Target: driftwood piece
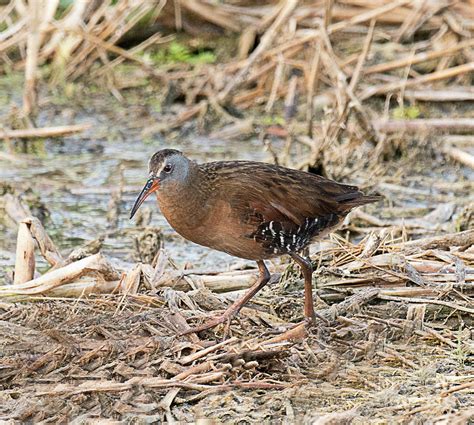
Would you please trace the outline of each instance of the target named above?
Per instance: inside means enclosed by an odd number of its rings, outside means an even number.
[[[24,222],[20,222],[18,229],[14,278],[14,283],[15,285],[24,283],[33,279],[35,270],[35,243],[30,231],[30,226]]]
[[[47,296],[53,297],[70,298],[79,298],[93,294],[109,294],[116,293],[121,282],[120,280],[105,280],[101,274],[96,272],[89,275],[86,275],[79,278],[70,283],[66,283],[52,289],[47,292]]]

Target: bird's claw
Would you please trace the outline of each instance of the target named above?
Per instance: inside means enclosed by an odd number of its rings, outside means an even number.
[[[187,335],[193,333],[199,333],[199,332],[213,328],[219,325],[227,322],[228,323],[230,322],[231,316],[229,315],[224,314],[220,316],[219,316],[207,321],[200,325],[195,327],[193,327],[185,331],[180,334],[182,336]]]

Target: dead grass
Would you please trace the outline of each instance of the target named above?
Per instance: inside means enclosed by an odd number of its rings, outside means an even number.
[[[3,342],[1,376],[2,384],[2,418],[24,421],[61,421],[112,418],[127,420],[175,420],[189,422],[200,416],[220,421],[237,421],[282,420],[310,422],[324,415],[346,412],[355,423],[375,423],[393,418],[399,423],[438,421],[450,415],[472,414],[472,352],[469,348],[470,329],[464,327],[463,312],[439,309],[428,314],[413,314],[414,305],[402,302],[371,305],[365,305],[360,301],[349,310],[338,312],[338,305],[328,308],[327,323],[319,322],[304,340],[269,343],[281,324],[273,322],[273,317],[253,308],[245,309],[239,320],[231,325],[229,338],[220,343],[221,331],[209,332],[206,339],[176,337],[191,312],[183,305],[184,294],[170,289],[156,293],[125,297],[108,295],[76,300],[42,299],[35,303],[1,305],[0,337]],[[277,298],[270,289],[272,305],[292,296],[281,291]]]
[[[433,109],[439,117],[419,116],[418,102],[469,102],[472,98],[472,12],[468,3],[345,0],[308,5],[289,0],[275,5],[242,7],[181,0],[172,13],[160,3],[152,20],[171,18],[175,27],[189,28],[189,15],[240,35],[239,57],[204,68],[181,64],[155,69],[139,52],[170,39],[155,35],[130,51],[116,45],[151,10],[148,2],[127,1],[87,8],[79,1],[62,17],[53,19],[55,2],[43,0],[30,7],[51,7],[44,20],[27,26],[28,14],[20,2],[13,2],[1,11],[8,28],[0,33],[0,53],[9,67],[25,67],[24,113],[35,116],[38,64],[51,62],[53,82],[77,81],[90,73],[93,78],[104,78],[106,88],[118,99],[136,82],[135,74],[117,85],[116,64],[127,60],[162,86],[163,97],[184,98],[184,107],[171,118],[144,126],[144,134],[171,131],[194,119],[202,130],[210,116],[215,117],[214,137],[233,138],[256,132],[275,162],[316,171],[375,189],[385,196],[384,206],[354,212],[340,235],[324,242],[310,253],[317,272],[319,322],[306,332],[300,325],[289,331],[302,317],[302,287],[299,273],[284,264],[274,265],[276,279],[228,326],[183,338],[178,334],[222,308],[254,281],[254,269],[229,272],[179,269],[161,248],[161,232],[147,227],[150,217],[141,217],[137,229],[119,229],[118,220],[124,187],[122,170],[108,207],[108,233],[135,235],[138,264],[117,270],[100,251],[105,235],[65,256],[54,245],[44,229],[14,189],[0,198],[7,219],[20,226],[15,285],[0,286],[0,420],[90,423],[99,419],[151,422],[191,422],[200,417],[220,422],[356,423],[466,423],[474,418],[473,352],[474,232],[472,228],[472,183],[459,172],[472,166],[472,121],[467,107],[464,114],[444,114],[443,106]],[[35,129],[4,129],[0,135],[5,140],[59,135],[83,129],[84,125]],[[39,251],[51,269],[33,280]],[[2,160],[19,161],[18,154],[2,152]],[[276,124],[256,119],[265,112]],[[454,134],[434,138],[432,130]],[[392,120],[396,103],[400,117]],[[426,167],[439,168],[431,175]]]
[[[74,282],[91,284],[103,273],[102,283],[118,278],[99,254],[79,259],[52,272],[44,274],[41,282],[2,287],[1,295],[18,301],[0,304],[0,338],[3,348],[0,375],[3,387],[1,417],[24,421],[88,421],[100,418],[148,421],[192,421],[201,416],[220,421],[277,421],[329,423],[330,419],[363,424],[394,420],[398,423],[441,423],[472,416],[473,391],[472,304],[474,259],[472,230],[407,241],[396,236],[401,229],[393,228],[370,233],[356,245],[337,236],[322,244],[312,257],[318,268],[318,323],[308,330],[293,324],[302,319],[302,294],[300,277],[291,269],[280,268],[284,277],[270,286],[228,326],[185,337],[179,336],[195,320],[203,320],[215,311],[224,309],[235,292],[217,296],[206,288],[206,274],[166,272],[168,260],[156,261],[155,271],[144,263],[135,267],[108,289],[122,293],[58,298],[58,291],[74,296]],[[59,273],[63,276],[61,284],[53,288],[44,279]],[[77,282],[77,272],[87,260],[86,274]],[[239,278],[243,287],[251,283],[251,273]],[[359,214],[358,219],[370,220],[369,214]],[[223,275],[222,282],[228,282],[229,274]],[[215,279],[208,279],[217,290]],[[410,230],[409,222],[401,234]],[[66,277],[70,267],[75,272]]]

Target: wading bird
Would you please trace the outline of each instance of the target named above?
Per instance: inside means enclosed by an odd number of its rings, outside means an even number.
[[[355,186],[341,184],[314,174],[260,162],[242,161],[223,161],[198,164],[179,151],[165,148],[155,153],[149,163],[149,178],[134,204],[131,213],[131,219],[140,206],[151,193],[155,192],[162,213],[176,232],[192,242],[242,258],[256,261],[259,269],[259,278],[240,299],[236,301],[222,314],[187,332],[199,332],[230,320],[270,280],[270,274],[263,260],[288,254],[300,266],[304,279],[305,298],[304,313],[307,319],[311,320],[315,317],[312,290],[312,266],[310,261],[299,254],[306,246],[337,228],[353,208],[379,200],[379,196],[366,196]]]

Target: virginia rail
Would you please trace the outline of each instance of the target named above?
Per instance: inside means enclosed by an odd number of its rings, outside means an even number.
[[[341,184],[314,174],[260,162],[242,161],[222,161],[199,164],[189,159],[178,150],[164,149],[155,153],[149,163],[149,178],[131,210],[131,219],[140,206],[151,193],[155,192],[162,213],[173,228],[181,235],[192,242],[242,258],[256,261],[259,269],[259,278],[253,286],[221,315],[185,333],[196,332],[211,328],[232,318],[270,280],[270,274],[263,260],[287,254],[300,266],[304,279],[305,296],[304,309],[305,317],[312,320],[314,316],[312,289],[312,263],[298,253],[312,242],[324,236],[339,226],[352,208],[379,200],[378,196],[366,196],[355,186]]]

